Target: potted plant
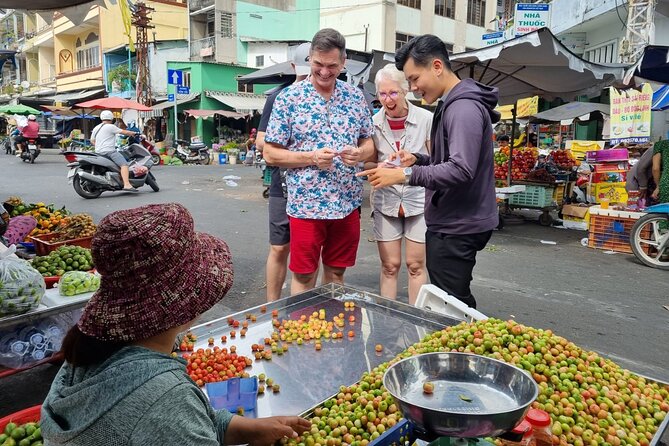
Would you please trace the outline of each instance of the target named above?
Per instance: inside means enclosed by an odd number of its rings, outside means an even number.
[[[107,78],[113,92],[118,92],[122,91],[126,89],[126,87],[132,88],[132,81],[134,77],[134,73],[130,74],[127,65],[123,64],[117,66],[113,68],[108,71]]]
[[[235,148],[231,148],[227,150],[228,156],[228,160],[229,164],[237,164],[237,160],[239,155],[239,149]]]

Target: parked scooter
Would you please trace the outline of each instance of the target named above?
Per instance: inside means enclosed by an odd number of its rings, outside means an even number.
[[[647,214],[636,221],[631,230],[630,235],[630,244],[633,252],[638,259],[643,263],[648,266],[664,270],[669,270],[669,202],[652,206],[646,209]]]
[[[160,153],[153,143],[150,142],[146,139],[142,138],[140,144],[151,154],[152,162],[153,160],[153,165],[159,165],[161,161]]]
[[[97,198],[105,191],[123,190],[123,183],[120,172],[120,167],[107,157],[91,152],[65,152],[64,154],[69,163],[69,171],[67,177],[77,194],[84,198],[91,199]],[[129,162],[130,182],[133,187],[138,188],[147,184],[156,192],[160,191],[155,177],[150,170],[154,164],[151,153],[140,144],[130,144],[118,150]]]
[[[177,145],[173,155],[185,163],[196,163],[204,165],[211,163],[209,149],[203,142],[191,143],[185,140],[178,139],[174,140]]]
[[[20,157],[21,160],[33,164],[35,160],[39,155],[41,151],[37,143],[37,140],[33,138],[28,138],[22,145],[22,151]]]

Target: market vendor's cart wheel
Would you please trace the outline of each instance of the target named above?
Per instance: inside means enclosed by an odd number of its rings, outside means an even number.
[[[94,186],[92,186],[90,182],[81,179],[80,175],[76,175],[73,180],[73,186],[76,193],[82,197],[88,199],[93,199],[97,198],[102,194],[102,190]]]
[[[645,215],[635,222],[630,233],[630,244],[633,252],[638,259],[643,263],[648,266],[663,270],[669,270],[669,214],[650,213]]]
[[[159,192],[160,189],[157,183],[156,179],[151,172],[149,172],[146,180],[146,184],[148,184],[154,192]]]
[[[543,226],[550,226],[553,222],[553,218],[548,210],[544,210],[540,216],[539,217],[539,223]]]

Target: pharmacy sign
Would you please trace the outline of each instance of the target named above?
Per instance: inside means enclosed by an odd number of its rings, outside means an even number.
[[[541,28],[550,26],[550,4],[540,3],[528,4],[518,3],[515,8],[514,23],[514,31],[516,37],[526,34]]]

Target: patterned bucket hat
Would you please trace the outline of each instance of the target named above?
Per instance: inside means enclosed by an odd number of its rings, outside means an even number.
[[[95,266],[101,275],[101,285],[86,306],[78,323],[79,329],[85,334],[103,341],[122,341],[127,342],[144,339],[189,322],[206,311],[223,298],[233,284],[233,268],[228,246],[225,242],[208,234],[195,232],[192,216],[186,208],[178,203],[151,205],[115,212],[102,219],[92,242],[92,254]]]

